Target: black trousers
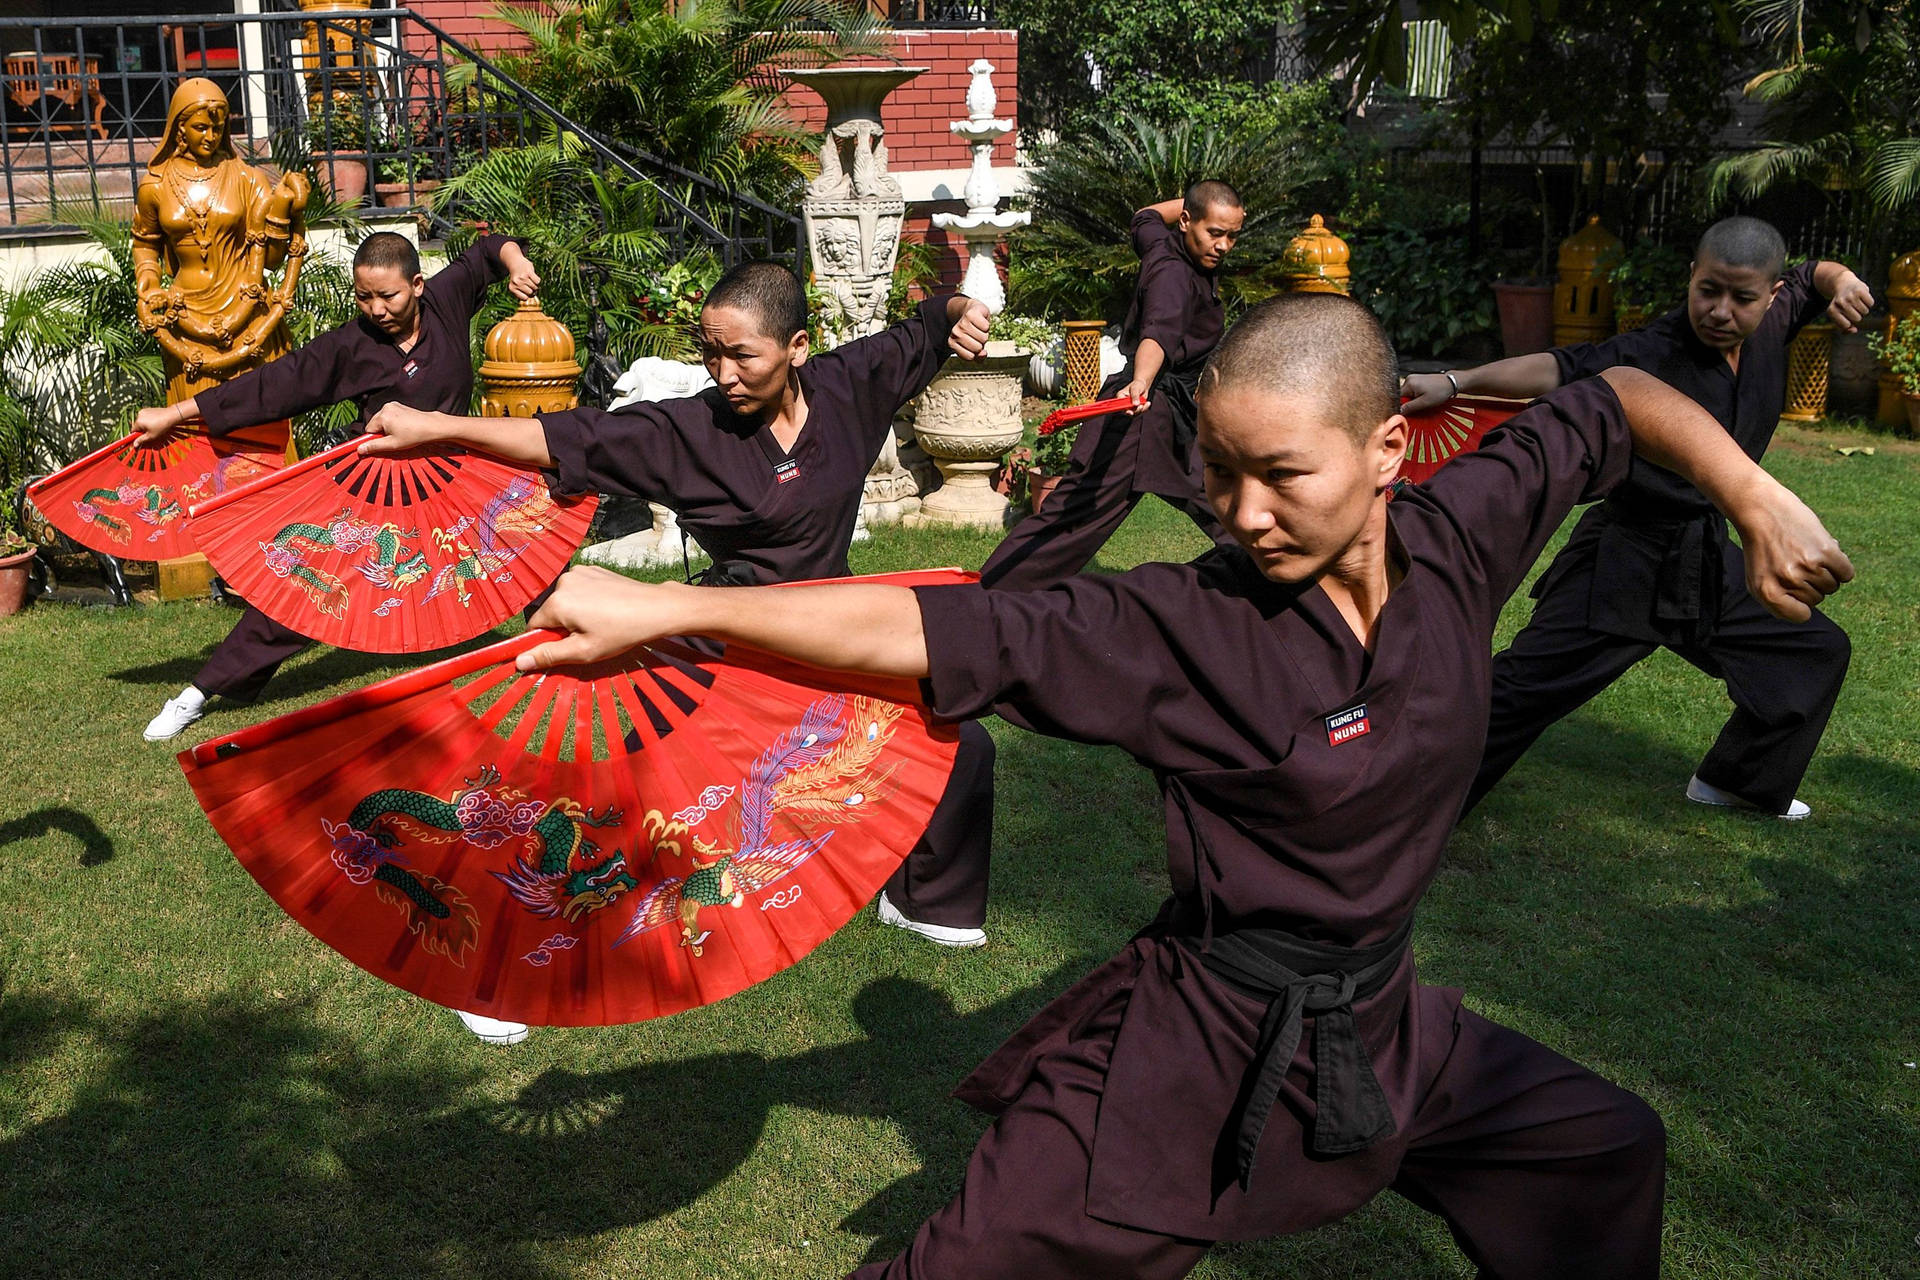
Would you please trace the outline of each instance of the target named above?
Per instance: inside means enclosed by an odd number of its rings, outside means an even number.
[[[225,697],[244,704],[255,701],[283,662],[314,643],[249,605],[227,637],[216,646],[205,665],[191,682],[205,694]]]
[[[978,722],[970,721],[960,724],[958,749],[950,779],[923,837],[883,888],[890,902],[912,920],[962,929],[983,925],[988,894],[994,803],[993,773],[996,751],[992,738]]]
[[[1460,1008],[1432,1085],[1405,1130],[1405,1152],[1385,1186],[1443,1218],[1481,1276],[1506,1280],[1651,1280],[1658,1275],[1663,1212],[1665,1133],[1659,1117],[1638,1097],[1516,1032]],[[901,1255],[857,1269],[852,1280],[1175,1280],[1199,1265],[1211,1243],[1116,1225],[1087,1213],[1087,1189],[1102,1087],[1125,1001],[1119,1001],[1089,1020],[1065,1051],[1050,1054],[979,1141],[955,1198],[926,1221]],[[1215,1135],[1168,1134],[1168,1141],[1214,1142]],[[1294,1193],[1308,1205],[1322,1193],[1306,1182]],[[1181,1054],[1172,1052],[1166,1069],[1177,1072]]]
[[[1731,548],[1717,617],[1698,641],[1674,641],[1665,646],[1708,675],[1724,681],[1735,709],[1696,772],[1702,781],[1734,794],[1770,813],[1786,812],[1830,718],[1850,660],[1847,633],[1816,610],[1809,622],[1791,623],[1772,616],[1746,592],[1739,548]],[[1574,559],[1550,568],[1551,579],[1526,626],[1494,661],[1489,733],[1481,766],[1466,804],[1469,809],[1491,789],[1547,727],[1591,699],[1661,645],[1600,632],[1589,625],[1588,610],[1594,587],[1593,548],[1570,545],[1561,555]]]
[[[1155,458],[1144,464],[1140,454],[1148,449],[1173,448],[1155,436],[1142,438],[1148,426],[1144,419],[1118,414],[1086,422],[1076,438],[1067,472],[1043,508],[1018,522],[980,570],[982,586],[1014,590],[1041,589],[1083,570],[1150,489],[1141,488],[1141,470],[1164,475],[1190,476],[1187,457]],[[1216,518],[1198,482],[1189,479],[1183,484],[1146,482],[1156,489],[1172,489],[1157,495],[1186,514],[1216,545],[1233,546],[1235,542]],[[1168,412],[1191,412],[1190,399],[1177,408],[1170,403]],[[1103,395],[1115,391],[1115,379],[1110,379]],[[1190,440],[1191,430],[1175,436]]]

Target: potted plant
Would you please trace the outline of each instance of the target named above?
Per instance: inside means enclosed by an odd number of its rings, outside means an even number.
[[[12,616],[20,611],[27,601],[32,562],[39,549],[13,528],[0,528],[0,617]]]
[[[307,149],[314,158],[318,177],[332,199],[339,204],[356,207],[366,196],[368,184],[367,148],[368,125],[366,104],[355,95],[343,92],[333,94],[318,104],[309,116],[306,133]]]
[[[379,157],[375,166],[382,181],[376,181],[373,188],[379,205],[384,208],[404,208],[425,203],[427,197],[441,186],[440,178],[430,176],[438,156],[406,128],[389,126],[382,122],[373,150]]]
[[[1906,410],[1909,434],[1920,435],[1920,311],[1904,318],[1885,335],[1877,335],[1870,339],[1871,349],[1887,366],[1899,385]]]
[[[1060,425],[1043,422],[1032,455],[1031,467],[1026,478],[1030,509],[1037,512],[1065,475],[1080,425],[1076,422]]]
[[[1689,280],[1689,261],[1686,252],[1642,238],[1610,270],[1617,329],[1622,332],[1638,329],[1684,300]]]
[[[1014,448],[1008,455],[994,476],[994,489],[1015,504],[1025,502],[1030,474],[1033,470],[1033,451],[1029,446],[1022,445]]]

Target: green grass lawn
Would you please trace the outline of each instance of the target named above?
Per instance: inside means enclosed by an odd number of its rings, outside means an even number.
[[[861,917],[797,967],[727,1002],[659,1022],[604,1030],[542,1030],[513,1050],[480,1046],[445,1012],[363,975],[310,938],[257,889],[203,820],[167,746],[143,744],[139,729],[236,616],[209,603],[113,610],[47,605],[0,624],[0,702],[15,709],[0,750],[0,1276],[828,1277],[897,1247],[953,1190],[984,1121],[945,1092],[1027,1015],[1130,936],[1165,892],[1152,783],[1119,753],[1057,744],[993,723],[1001,754],[990,946],[953,955]],[[1647,1097],[1670,1127],[1667,1274],[1680,1277],[1887,1277],[1920,1275],[1920,975],[1915,949],[1920,873],[1920,563],[1920,451],[1879,439],[1875,456],[1841,457],[1832,435],[1791,435],[1769,464],[1823,513],[1861,571],[1829,611],[1854,637],[1852,678],[1802,792],[1816,816],[1800,825],[1710,812],[1683,802],[1682,786],[1728,709],[1719,686],[1663,653],[1552,731],[1459,832],[1414,936],[1425,978]],[[1197,1274],[1209,1277],[1457,1277],[1471,1272],[1437,1221],[1388,1195],[1342,1225],[1296,1239],[1221,1248]],[[200,741],[399,670],[387,659],[320,649],[291,662],[260,707],[212,713],[184,741]],[[992,537],[887,531],[854,549],[860,571],[983,560]],[[1183,518],[1149,501],[1101,558],[1105,569],[1204,549]],[[1508,611],[1502,639],[1525,618],[1525,600]]]

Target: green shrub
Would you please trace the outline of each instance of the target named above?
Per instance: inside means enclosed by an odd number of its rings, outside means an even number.
[[[1437,355],[1457,350],[1464,339],[1493,328],[1496,318],[1488,264],[1469,255],[1464,229],[1453,228],[1436,231],[1389,222],[1377,227],[1353,232],[1349,238],[1353,296],[1374,310],[1399,352]]]
[[[1138,270],[1128,228],[1138,209],[1178,196],[1196,180],[1223,179],[1241,193],[1247,213],[1244,231],[1221,276],[1222,293],[1235,310],[1276,290],[1285,249],[1310,212],[1335,210],[1343,204],[1352,157],[1330,89],[1319,84],[1275,91],[1234,111],[1162,126],[1139,114],[1123,114],[1038,149],[1029,198],[1033,222],[1010,236],[1009,304],[1016,311],[1064,318],[1099,317],[1115,322],[1123,317]]]

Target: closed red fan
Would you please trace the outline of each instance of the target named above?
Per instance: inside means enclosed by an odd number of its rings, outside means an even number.
[[[187,509],[284,467],[289,425],[283,421],[215,438],[200,430],[183,430],[161,445],[144,445],[138,432],[105,447],[29,486],[28,496],[57,530],[89,549],[124,558],[155,560],[177,558],[198,550],[187,527]]]
[[[600,668],[517,674],[513,656],[556,633],[534,631],[196,747],[178,757],[204,811],[251,875],[297,922],[367,972],[435,1002],[503,1019],[543,1025],[605,1025],[644,1020],[719,1000],[794,964],[861,909],[922,835],[951,770],[957,733],[928,721],[914,681],[857,680],[698,640],[660,642]],[[871,580],[910,584],[969,581],[971,575],[947,569]]]
[[[1462,395],[1454,397],[1436,409],[1408,415],[1409,435],[1406,457],[1400,475],[1416,483],[1425,482],[1448,461],[1460,453],[1475,450],[1487,431],[1502,423],[1525,407],[1526,401]]]
[[[451,446],[431,446],[395,455],[360,456],[356,439],[299,462],[255,484],[193,507],[188,524],[196,542],[228,584],[251,605],[302,636],[339,647],[372,652],[419,652],[451,645],[485,632],[523,608],[558,576],[585,535],[598,500],[594,495],[557,502],[537,471]]]
[[[1042,436],[1052,434],[1065,425],[1127,409],[1133,404],[1131,398],[1125,395],[1066,407],[1052,412],[1038,425],[1037,434]]]

